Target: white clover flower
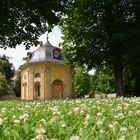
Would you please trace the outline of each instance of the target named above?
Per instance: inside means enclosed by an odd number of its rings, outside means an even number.
[[[48,108],[48,111],[53,113],[58,112],[58,108],[54,107],[55,108]]]
[[[78,136],[74,136],[70,137],[70,140],[80,140],[80,137]]]
[[[120,105],[118,105],[117,108],[117,110],[122,110],[122,106]]]
[[[46,140],[46,137],[42,134],[38,134],[35,139],[36,140]]]
[[[118,115],[114,115],[114,118],[117,119],[120,117]]]
[[[53,114],[54,115],[60,115],[62,114],[58,111],[54,111]]]
[[[44,128],[38,128],[34,131],[38,134],[45,134],[46,132]]]
[[[15,119],[14,122],[15,124],[19,124],[21,122],[17,119]]]
[[[14,119],[17,117],[14,115],[13,118]]]
[[[97,114],[98,117],[102,116],[102,114],[103,113],[99,112]]]
[[[101,125],[102,127],[103,121],[99,120],[98,120],[96,123],[96,125],[100,127]]]
[[[3,121],[1,117],[0,119],[0,125],[2,125],[2,121]]]
[[[28,120],[29,116],[29,114],[27,113],[24,114],[19,117],[19,119],[24,120],[24,122]]]
[[[105,130],[101,129],[100,132],[100,133],[104,134],[102,133],[105,133]]]
[[[5,117],[4,120],[7,120],[7,117]]]
[[[80,103],[80,100],[76,100],[76,103]]]
[[[90,119],[90,115],[88,113],[85,118],[85,121],[89,121]]]
[[[39,103],[38,101],[37,105],[41,105],[40,101]]]
[[[132,126],[130,126],[130,130],[134,130],[134,127]]]
[[[120,127],[120,131],[125,132],[127,131],[127,128],[126,127],[122,127],[121,129]]]
[[[86,121],[82,124],[84,124],[84,128],[86,128],[88,126],[89,122],[87,121]]]
[[[83,128],[80,128],[79,133],[80,137],[83,133]]]
[[[72,113],[72,111],[71,111],[67,113],[69,114],[67,115],[71,115]]]
[[[114,127],[114,125],[110,124],[109,123],[109,128],[113,129]]]
[[[84,112],[84,110],[82,108],[80,111],[80,114],[83,114]]]
[[[118,140],[125,140],[125,137],[124,136],[120,136],[122,137],[118,138]]]
[[[73,111],[75,112],[79,112],[80,108],[77,107],[76,109],[75,107]]]
[[[96,107],[97,106],[93,105],[92,104],[91,109],[95,109]]]
[[[6,108],[1,108],[1,111],[6,111],[8,109]]]
[[[137,110],[136,113],[136,115],[140,115],[140,110]]]
[[[30,108],[30,106],[29,105],[25,105],[25,108]]]
[[[134,115],[133,111],[129,111],[128,114],[129,116],[133,116]]]
[[[61,127],[66,127],[66,126],[65,122],[61,122]]]
[[[49,123],[51,124],[57,121],[56,120],[55,118],[54,118],[52,118]]]
[[[8,108],[1,108],[1,113],[5,113],[7,109]]]
[[[128,103],[124,103],[124,108],[125,110],[128,109],[129,105]]]
[[[54,123],[58,121],[60,118],[59,116],[53,116],[55,117],[51,118],[50,123]]]
[[[124,118],[124,114],[122,113],[118,113],[118,115],[117,115],[119,119],[123,119]]]
[[[46,120],[45,119],[41,119],[40,122],[41,123],[45,124],[46,122]]]

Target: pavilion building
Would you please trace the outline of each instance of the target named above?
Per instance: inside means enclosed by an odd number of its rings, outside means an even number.
[[[21,99],[30,100],[39,99],[44,100],[42,99],[47,99],[66,98],[71,98],[74,96],[74,92],[73,69],[70,65],[64,63],[64,58],[61,49],[57,47],[51,45],[47,37],[47,43],[39,47],[38,49],[33,52],[29,52],[27,53],[28,59],[28,61],[20,67],[21,73]]]

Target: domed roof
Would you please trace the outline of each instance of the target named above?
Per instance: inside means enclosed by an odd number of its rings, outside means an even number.
[[[27,54],[28,58],[28,63],[39,62],[45,62],[43,61],[50,62],[63,62],[64,60],[63,56],[61,52],[61,49],[57,47],[51,45],[47,37],[47,42],[43,45],[38,48],[38,49],[31,53],[32,52],[28,52]]]

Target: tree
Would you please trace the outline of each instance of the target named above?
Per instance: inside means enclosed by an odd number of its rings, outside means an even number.
[[[5,74],[5,77],[9,84],[10,84],[11,80],[11,79],[14,75],[14,71],[15,71],[12,63],[9,62],[9,58],[7,56],[3,55],[4,56],[0,56],[0,71],[4,76]]]
[[[60,17],[59,16],[59,11],[63,11],[63,7],[67,7],[70,3],[66,0],[16,0],[1,0],[0,3],[0,46],[1,48],[5,48],[9,47],[13,48],[17,45],[22,43],[23,42],[27,49],[31,46],[36,45],[41,42],[38,41],[39,36],[46,32],[46,31],[50,31],[51,28],[58,23]]]
[[[77,97],[83,96],[89,94],[90,92],[90,77],[87,70],[83,67],[76,66],[75,71],[75,93]]]
[[[94,93],[107,93],[105,94],[110,93],[114,93],[115,91],[114,82],[115,84],[114,76],[111,71],[106,68],[100,68],[100,71],[98,68],[98,71],[97,69],[95,73],[91,78],[91,91],[92,89]],[[93,85],[94,88],[92,88]]]
[[[21,78],[19,73],[16,80],[15,79],[15,84],[14,91],[17,97],[20,97],[21,95]]]
[[[124,80],[123,76],[124,68],[130,67],[131,68],[136,66],[135,59],[139,58],[140,48],[139,46],[140,42],[139,38],[140,36],[139,31],[140,33],[140,1],[134,0],[135,1],[129,0],[128,1],[120,0],[117,1],[111,0],[106,1],[102,0],[76,0],[73,4],[66,12],[66,16],[64,16],[63,22],[61,26],[64,34],[64,38],[63,46],[66,57],[71,63],[77,62],[81,65],[88,65],[89,69],[94,67],[103,65],[110,66],[110,68],[114,70],[115,77],[115,81],[117,96],[121,96],[124,95]],[[134,60],[132,64],[128,62],[132,59]],[[137,64],[140,64],[138,60]]]
[[[7,94],[8,92],[9,86],[5,77],[5,75],[3,75],[0,71],[0,97],[2,97],[2,96]]]

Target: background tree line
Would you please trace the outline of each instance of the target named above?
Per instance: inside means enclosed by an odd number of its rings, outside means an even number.
[[[0,97],[2,97],[4,95],[8,94],[9,90],[12,89],[12,84],[11,86],[12,79],[11,79],[14,75],[14,71],[15,71],[12,63],[9,62],[9,57],[8,57],[4,55],[2,56],[0,56]]]
[[[87,69],[85,67],[75,66],[75,93],[76,97],[84,97],[84,95],[88,95],[92,97],[94,97],[95,94],[105,94],[114,93],[115,91],[115,87],[114,85],[115,81],[114,76],[113,76],[111,71],[107,71],[107,69],[105,67],[101,69],[100,70],[96,69],[95,73],[91,75],[92,74],[89,74]]]

